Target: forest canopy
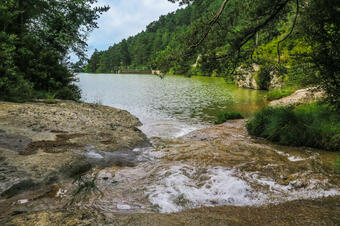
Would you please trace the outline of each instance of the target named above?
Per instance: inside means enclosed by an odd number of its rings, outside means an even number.
[[[86,37],[88,33],[98,26],[96,21],[102,13],[108,10],[108,7],[92,7],[98,0],[67,0],[63,1],[57,0],[2,0],[0,6],[0,99],[14,101],[23,101],[35,98],[43,98],[47,96],[52,96],[56,98],[76,100],[80,99],[80,91],[78,87],[74,85],[75,77],[72,64],[69,58],[70,53],[76,54],[81,61],[85,61]]]

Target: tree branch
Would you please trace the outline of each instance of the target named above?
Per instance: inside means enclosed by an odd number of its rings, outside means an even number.
[[[209,27],[208,28],[205,32],[201,38],[198,42],[194,44],[190,47],[191,49],[194,48],[198,47],[206,38],[211,30],[214,24],[216,23],[223,12],[229,0],[224,0],[218,12],[217,13],[208,24]]]
[[[287,39],[289,38],[292,33],[296,25],[297,20],[299,12],[299,0],[296,0],[296,13],[292,27],[290,31],[283,39],[278,42],[277,46],[278,62],[280,65],[280,46],[281,42],[283,42]]]
[[[258,32],[262,29],[269,23],[277,17],[279,13],[283,10],[290,0],[285,0],[283,3],[279,4],[277,8],[274,12],[274,13],[269,16],[264,22],[258,25],[254,28],[249,31],[243,36],[241,40],[243,40],[238,46],[236,51],[238,52],[245,44],[255,36],[257,32]],[[229,53],[227,54],[218,56],[214,59],[221,59],[229,57],[234,53]]]
[[[255,28],[244,35],[243,39],[246,39],[239,45],[239,49],[240,48],[244,45],[251,39],[256,35],[256,33],[266,26],[268,23],[275,19],[278,14],[283,10],[290,0],[287,0],[282,3],[278,5],[278,7],[271,16],[267,18],[264,22],[256,26]]]

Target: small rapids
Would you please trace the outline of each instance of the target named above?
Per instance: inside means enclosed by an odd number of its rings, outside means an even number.
[[[159,212],[168,213],[205,206],[209,207],[229,205],[230,206],[256,206],[276,202],[281,202],[299,199],[306,199],[340,195],[339,189],[333,188],[326,190],[322,189],[319,185],[325,185],[328,181],[312,180],[308,186],[301,188],[295,188],[298,181],[294,181],[290,184],[286,186],[280,185],[268,178],[262,178],[255,174],[248,174],[246,180],[240,179],[240,174],[234,170],[223,167],[196,168],[188,165],[178,165],[162,171],[157,176],[157,180],[153,185],[149,186],[146,192],[151,203],[159,208]],[[258,186],[266,187],[263,189],[257,189]]]
[[[160,211],[164,213],[175,212],[190,208],[206,206],[237,205],[235,206],[246,205],[252,205],[257,204],[257,197],[255,197],[250,186],[244,181],[234,176],[232,171],[222,167],[217,167],[200,169],[187,165],[170,166],[170,169],[161,171],[157,176],[157,182],[149,187],[146,193],[148,196],[151,203],[159,208]]]
[[[340,195],[340,177],[331,166],[336,155],[332,153],[302,148],[285,147],[262,142],[256,139],[249,137],[244,129],[244,121],[234,122],[194,131],[182,137],[169,139],[157,138],[151,138],[152,145],[131,150],[125,149],[112,152],[107,152],[98,149],[91,145],[75,152],[88,160],[94,167],[90,172],[82,177],[83,182],[81,186],[71,182],[57,186],[54,193],[49,194],[49,201],[32,198],[22,198],[16,201],[15,205],[26,206],[37,212],[48,205],[63,206],[70,203],[78,208],[88,210],[97,210],[104,213],[113,214],[158,213],[172,213],[202,207],[233,206],[264,206],[271,203],[282,203],[293,200],[312,199]],[[75,192],[86,183],[90,184],[94,182],[92,189],[75,196]]]
[[[117,213],[145,213],[152,212],[171,213],[200,207],[229,206],[259,206],[271,203],[278,203],[301,199],[311,199],[323,197],[340,195],[338,183],[340,178],[335,175],[326,175],[320,172],[320,168],[313,170],[317,166],[305,167],[311,164],[316,164],[321,155],[300,149],[296,152],[289,153],[268,144],[257,145],[258,151],[252,156],[241,149],[243,143],[238,143],[239,147],[224,144],[220,146],[214,141],[214,152],[219,158],[205,156],[209,151],[209,144],[213,143],[207,137],[208,128],[204,133],[204,141],[182,141],[187,139],[167,140],[158,139],[151,148],[138,148],[133,151],[136,155],[134,167],[107,167],[96,172],[98,188],[102,194],[93,194],[86,200],[82,200],[78,205],[90,209],[94,207],[106,212]],[[88,149],[87,157],[99,159],[103,156],[112,156],[104,153]],[[251,142],[247,136],[242,133],[235,137],[234,130],[231,139],[241,141]],[[243,159],[241,164],[220,164],[219,160],[228,159],[232,162],[238,161],[241,155]],[[253,162],[258,158],[263,158],[265,162]],[[216,138],[216,133],[212,134]],[[239,152],[235,152],[235,147]],[[288,172],[283,171],[287,168]]]

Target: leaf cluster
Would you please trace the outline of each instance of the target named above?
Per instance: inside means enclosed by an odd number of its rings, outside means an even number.
[[[64,1],[54,0],[20,0],[16,1],[12,0],[3,0],[0,4],[0,99],[14,101],[25,101],[34,98],[43,98],[54,93],[56,98],[78,100],[80,97],[80,90],[73,84],[76,80],[69,57],[69,53],[74,53],[79,56],[84,62],[86,45],[85,41],[87,34],[97,26],[96,20],[98,19],[100,14],[108,10],[108,7],[91,7],[97,1],[93,0],[68,0]]]

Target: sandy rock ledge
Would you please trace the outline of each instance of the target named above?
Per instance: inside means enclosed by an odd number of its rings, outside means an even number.
[[[320,100],[326,97],[326,96],[325,92],[315,87],[309,87],[311,88],[301,89],[296,91],[292,94],[286,97],[284,97],[280,99],[269,102],[269,106],[275,107],[275,106],[279,107],[280,106],[295,106]]]
[[[146,136],[137,128],[141,123],[138,119],[126,111],[105,106],[67,101],[58,101],[54,104],[38,103],[18,103],[0,102],[0,210],[2,214],[9,212],[13,203],[37,198],[55,192],[55,183],[64,180],[69,180],[88,171],[96,165],[105,164],[128,165],[133,163],[118,158],[122,156],[128,156],[133,148],[148,145]],[[120,153],[113,156],[110,162],[89,162],[85,155],[92,150],[99,150],[106,153]]]

